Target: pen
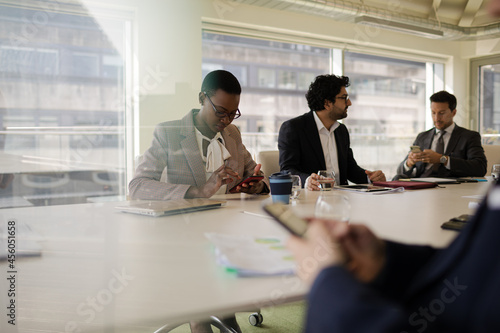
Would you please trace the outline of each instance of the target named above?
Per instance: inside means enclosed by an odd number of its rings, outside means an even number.
[[[251,212],[247,211],[241,211],[241,213],[250,215],[262,218],[272,218],[269,216],[265,215]]]

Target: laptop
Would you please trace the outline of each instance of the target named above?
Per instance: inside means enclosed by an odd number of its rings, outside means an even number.
[[[163,201],[131,201],[126,205],[114,207],[123,212],[155,217],[181,214],[218,208],[224,206],[227,201],[199,198],[194,199],[182,199]]]
[[[422,177],[418,178],[410,178],[411,181],[429,182],[439,184],[459,184],[459,183],[456,179],[450,178],[427,177],[426,177]]]

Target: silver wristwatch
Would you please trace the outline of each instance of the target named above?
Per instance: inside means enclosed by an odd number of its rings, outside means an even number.
[[[440,163],[443,164],[447,163],[448,159],[448,156],[444,155],[443,154],[440,158]]]

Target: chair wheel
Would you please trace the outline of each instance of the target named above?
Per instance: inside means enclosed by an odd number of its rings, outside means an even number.
[[[263,321],[263,317],[262,314],[258,313],[254,313],[250,315],[248,319],[249,319],[249,323],[253,326],[259,326],[261,325]]]

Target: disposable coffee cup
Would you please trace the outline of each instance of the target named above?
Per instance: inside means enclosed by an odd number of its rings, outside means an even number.
[[[269,177],[271,190],[271,195],[273,203],[280,202],[285,204],[289,204],[290,198],[292,191],[292,179],[291,175],[287,172],[279,172],[273,174]]]

